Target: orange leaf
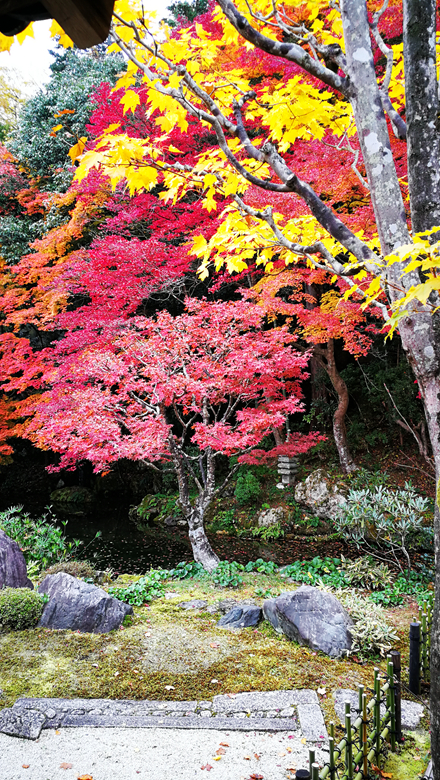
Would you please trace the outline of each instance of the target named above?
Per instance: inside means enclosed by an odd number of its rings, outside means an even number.
[[[224,747],[229,747],[229,743],[221,742],[220,741],[220,745]]]
[[[30,768],[30,765],[23,764],[22,767],[23,768],[27,769]]]
[[[220,756],[225,754],[226,752],[223,747],[219,747],[216,752],[216,755]]]
[[[87,774],[78,777],[77,780],[93,780],[93,777],[91,775]]]

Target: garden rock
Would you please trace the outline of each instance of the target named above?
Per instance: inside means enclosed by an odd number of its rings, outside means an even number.
[[[197,599],[195,599],[190,601],[182,602],[179,605],[180,608],[187,610],[198,609],[202,609],[207,606],[208,602],[203,600]]]
[[[283,507],[272,507],[272,508],[263,510],[257,517],[257,523],[259,527],[269,527],[277,524],[281,522],[285,519],[286,513]]]
[[[33,585],[31,581],[27,576],[27,571],[25,559],[19,545],[8,536],[4,531],[0,530],[0,589],[5,587],[20,588],[28,588],[33,589]]]
[[[48,575],[43,581],[38,589],[40,593],[46,593],[51,597],[44,610],[38,625],[54,629],[69,629],[92,633],[105,633],[120,627],[126,615],[133,614],[133,607],[110,596],[103,590],[93,585],[79,580],[67,574],[61,572],[54,575]]]
[[[237,606],[232,609],[218,621],[217,626],[220,627],[231,629],[255,626],[259,623],[262,617],[262,611],[259,606],[244,605],[242,606]]]
[[[212,604],[207,607],[206,611],[212,614],[220,613],[224,615],[231,610],[236,607],[253,606],[257,606],[256,602],[251,599],[246,599],[239,602],[231,598],[229,599],[220,600]]]
[[[331,480],[329,474],[323,469],[318,469],[310,474],[305,481],[298,484],[295,489],[295,500],[300,504],[305,506],[313,512],[313,514],[321,518],[329,518],[333,519],[336,515],[341,504],[345,503],[345,496],[338,485],[331,485]]]
[[[352,646],[352,637],[350,631],[353,621],[335,596],[310,586],[302,586],[292,593],[286,593],[274,599],[267,600],[263,605],[264,615],[278,632],[282,632],[290,639],[307,646],[314,650],[320,650],[331,657],[342,657]]]

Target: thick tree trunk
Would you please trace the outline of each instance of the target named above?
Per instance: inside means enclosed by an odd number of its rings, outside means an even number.
[[[436,74],[436,0],[403,0],[404,18],[403,22],[404,44],[406,111],[408,147],[408,171],[412,224],[414,233],[440,226],[440,144],[438,122],[438,88]],[[440,780],[440,484],[440,326],[438,314],[431,316],[429,312],[406,319],[400,329],[405,337],[404,346],[408,351],[424,403],[430,439],[436,467],[437,495],[434,520],[435,560],[435,600],[431,641],[431,744],[434,780]],[[438,304],[438,296],[431,296],[432,302]]]
[[[440,225],[440,147],[437,121],[438,111],[438,100],[436,72],[436,0],[404,0],[403,5],[405,92],[408,155],[408,174],[413,232],[417,233]]]
[[[218,557],[212,549],[204,528],[204,521],[203,510],[198,506],[196,501],[196,505],[187,517],[189,533],[189,537],[193,552],[194,560],[199,563],[209,572],[216,568],[219,561]]]
[[[343,473],[347,474],[357,470],[358,467],[353,459],[348,445],[345,421],[349,403],[349,393],[345,382],[342,378],[337,370],[334,353],[334,339],[329,339],[326,348],[319,347],[315,350],[321,359],[321,364],[326,371],[337,394],[338,400],[338,405],[333,417],[333,431],[334,439]]]
[[[344,0],[341,7],[352,94],[351,99],[371,193],[382,250],[385,255],[409,241],[405,215],[396,172],[391,153],[387,127],[381,104],[370,43],[370,33],[365,0]],[[434,95],[433,46],[435,31],[435,0],[405,0],[404,27],[407,87],[408,136],[410,197],[413,223],[416,231],[439,225],[438,138],[435,118],[439,99]],[[399,327],[402,343],[417,379],[423,400],[438,479],[440,472],[440,330],[432,313],[419,305],[413,314],[401,320]],[[431,652],[431,727],[434,780],[440,780],[440,544],[440,522],[438,505],[435,514],[435,546],[436,594]],[[391,300],[401,297],[402,282],[405,289],[421,281],[417,273],[407,274],[402,281],[403,264],[395,263],[387,272],[388,292]]]

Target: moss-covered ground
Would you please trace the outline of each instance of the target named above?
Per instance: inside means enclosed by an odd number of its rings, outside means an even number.
[[[0,688],[2,692],[1,706],[11,706],[18,697],[68,697],[177,700],[208,699],[217,693],[294,688],[310,688],[318,690],[326,722],[336,721],[332,692],[338,688],[356,688],[359,683],[371,688],[375,666],[385,666],[382,658],[334,660],[296,644],[277,634],[266,621],[256,627],[235,632],[215,627],[220,616],[197,610],[183,610],[178,606],[181,601],[200,598],[212,603],[225,598],[245,599],[252,598],[261,605],[263,599],[255,596],[256,589],[278,593],[286,589],[286,583],[277,575],[253,574],[244,575],[244,585],[237,590],[216,588],[211,582],[190,580],[166,582],[166,589],[177,593],[176,598],[158,599],[147,606],[136,608],[131,624],[109,634],[97,635],[40,629],[0,634]],[[401,754],[389,758],[385,767],[396,780],[417,777],[427,750],[420,746],[414,762],[406,748]],[[407,633],[415,605],[409,601],[405,606],[388,611],[390,621],[397,629],[404,671],[408,660]],[[402,771],[402,761],[413,764],[416,774]],[[123,575],[116,584],[123,585],[136,578]],[[417,745],[409,737],[407,747]]]

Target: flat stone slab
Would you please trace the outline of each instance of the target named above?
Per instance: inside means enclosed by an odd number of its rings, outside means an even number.
[[[407,700],[401,700],[402,724],[402,730],[412,730],[418,727],[424,711],[423,705]],[[335,709],[337,716],[342,724],[345,722],[345,702],[350,701],[352,712],[355,715],[358,705],[358,693],[350,689],[339,689],[334,693]],[[382,703],[381,708],[381,716],[385,716],[385,707]]]
[[[233,695],[220,695],[214,696],[212,706],[217,711],[227,711],[232,712],[242,710],[264,710],[283,709],[300,704],[314,704],[319,705],[319,701],[315,691],[306,689],[293,689],[291,690],[285,690],[262,692],[253,692],[241,693]]]
[[[320,742],[328,739],[316,691],[305,689],[246,693],[214,696],[212,701],[181,701],[86,699],[23,698],[16,701],[13,707],[0,710],[0,732],[28,739],[37,739],[43,729],[57,729],[62,727],[163,728],[203,729],[247,731],[289,731],[299,733],[308,740]]]
[[[328,742],[328,735],[320,706],[317,704],[299,704],[297,708],[298,716],[301,730],[304,736],[308,740],[313,741]]]

